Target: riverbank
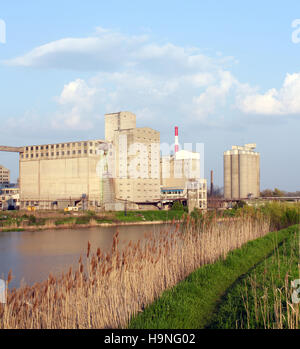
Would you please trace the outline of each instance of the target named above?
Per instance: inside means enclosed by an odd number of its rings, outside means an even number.
[[[110,212],[98,214],[93,212],[79,213],[56,213],[56,215],[52,212],[39,212],[29,215],[26,212],[0,213],[0,232],[25,231],[36,231],[52,229],[66,229],[104,227],[112,227],[138,225],[155,225],[181,222],[186,214],[184,210],[172,210],[170,211],[140,211],[118,212]]]
[[[107,223],[85,224],[71,224],[53,225],[33,226],[29,226],[25,228],[9,228],[11,229],[0,228],[0,232],[12,232],[33,231],[37,231],[53,229],[57,230],[64,229],[70,229],[74,228],[79,229],[87,228],[102,227],[108,227],[131,226],[136,226],[153,225],[157,225],[177,223],[181,223],[183,221],[181,220],[171,220],[169,221],[155,221],[133,222],[129,222]]]
[[[291,244],[296,239],[295,234],[299,234],[299,226],[297,225],[280,231],[270,233],[263,237],[249,242],[241,248],[229,253],[226,259],[199,268],[191,274],[183,281],[171,289],[164,292],[155,302],[150,305],[141,313],[132,319],[129,325],[130,329],[168,329],[237,328],[236,320],[241,327],[241,318],[244,322],[243,326],[247,327],[247,315],[252,314],[251,320],[255,325],[255,301],[249,301],[248,308],[244,307],[243,299],[246,299],[244,277],[249,273],[254,276],[253,269],[260,273],[255,279],[255,283],[260,279],[266,279],[273,280],[278,273],[277,262],[273,268],[276,272],[269,277],[265,275],[266,261],[275,259],[279,247],[281,263],[278,263],[281,267],[281,277],[277,283],[278,288],[284,286],[288,266],[292,259],[287,260],[286,255],[287,249],[281,246],[286,241]],[[288,285],[297,275],[298,253],[293,260],[295,265],[293,267],[294,273],[289,273]],[[262,316],[258,327],[253,324],[252,328],[264,328]],[[270,288],[269,284],[265,281],[264,288]],[[238,286],[229,291],[236,282]]]

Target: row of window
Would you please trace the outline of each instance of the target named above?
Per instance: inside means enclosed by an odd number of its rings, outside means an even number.
[[[78,146],[85,146],[85,148],[88,144],[88,142],[82,142],[84,143],[78,142],[80,143],[69,143],[65,144],[47,145],[37,146],[25,147],[26,151],[33,150],[39,150],[59,148],[66,148],[64,147],[70,148],[72,144],[73,147]],[[89,142],[89,145],[92,146],[95,144],[93,142]]]
[[[51,156],[54,157],[55,155],[58,156],[63,156],[68,155],[66,156],[75,155],[88,154],[88,152],[87,150],[81,151],[83,150],[79,150],[77,151],[73,150],[72,152],[70,151],[55,152],[47,153],[25,154],[27,155],[21,154],[21,158],[32,158],[47,157]],[[95,150],[90,149],[89,153],[92,154],[97,154],[97,151]]]

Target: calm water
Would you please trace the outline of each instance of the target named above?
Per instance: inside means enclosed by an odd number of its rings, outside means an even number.
[[[30,285],[47,279],[49,273],[56,274],[68,271],[70,266],[77,268],[80,255],[84,256],[86,254],[88,241],[90,241],[92,246],[92,251],[95,252],[99,246],[102,251],[109,251],[111,247],[114,234],[118,228],[119,233],[120,247],[127,245],[130,240],[135,241],[145,239],[145,233],[150,232],[158,232],[166,229],[169,225],[163,224],[161,225],[156,225],[108,227],[99,227],[84,229],[49,230],[33,232],[10,232],[4,233],[0,232],[0,278],[6,278],[9,270],[12,270],[14,278],[10,285],[11,288],[20,286],[21,280]]]

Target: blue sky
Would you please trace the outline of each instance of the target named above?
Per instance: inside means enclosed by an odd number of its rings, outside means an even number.
[[[6,44],[0,44],[0,143],[6,145],[22,145],[104,137],[104,113],[126,110],[136,113],[139,126],[147,126],[160,130],[162,142],[173,142],[173,126],[179,125],[181,142],[205,142],[205,171],[207,178],[211,168],[215,171],[217,185],[223,185],[223,152],[232,145],[256,142],[261,155],[261,189],[279,187],[286,190],[299,190],[300,163],[298,159],[299,148],[300,104],[300,44],[292,43],[292,21],[300,17],[300,4],[296,1],[192,1],[131,1],[29,1],[12,1],[0,3],[0,18],[6,22]],[[0,153],[0,162],[11,169],[13,178],[17,177],[18,164],[16,155]]]

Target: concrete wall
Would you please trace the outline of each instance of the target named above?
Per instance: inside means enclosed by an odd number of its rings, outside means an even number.
[[[231,155],[230,151],[228,151],[224,153],[224,198],[227,199],[231,199]]]
[[[79,200],[83,194],[87,195],[87,200],[100,203],[102,200],[102,179],[97,171],[97,167],[101,157],[97,152],[95,142],[79,142],[83,144],[73,143],[69,146],[60,144],[56,149],[56,145],[40,146],[28,147],[23,154],[20,154],[20,195],[21,203],[32,201],[70,201]]]
[[[160,196],[160,133],[150,128],[137,128],[126,130],[115,131],[113,145],[114,143],[116,157],[115,158],[116,165],[115,182],[115,195],[117,200],[127,200],[135,202],[143,202],[159,200]]]
[[[136,115],[130,112],[120,112],[118,113],[106,114],[105,117],[105,140],[109,142],[114,140],[114,132],[117,131],[136,128]]]
[[[199,179],[200,175],[200,160],[196,159],[176,159],[173,157],[163,157],[160,162],[161,170],[161,186],[165,187],[186,188],[186,184],[188,180],[194,180]]]

